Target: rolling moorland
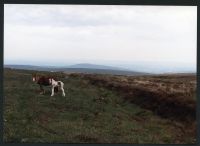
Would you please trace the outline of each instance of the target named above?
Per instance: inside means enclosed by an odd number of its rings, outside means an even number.
[[[4,71],[4,142],[15,143],[19,142],[46,143],[125,143],[148,144],[191,144],[196,142],[196,78],[195,74],[176,74],[154,75],[126,76],[123,75],[72,73],[38,71],[36,73],[47,75],[51,74],[57,77],[65,83],[66,97],[62,97],[60,92],[53,97],[50,97],[50,87],[46,87],[46,95],[39,95],[39,86],[31,81],[31,74],[37,71],[28,70],[11,69],[5,68]]]
[[[76,64],[64,67],[48,66],[42,66],[24,65],[5,65],[5,67],[10,68],[16,69],[31,70],[41,71],[58,72],[74,73],[78,73],[95,74],[93,73],[99,74],[103,74],[120,75],[126,75],[130,76],[134,75],[145,75],[149,73],[139,72],[138,72],[122,68],[110,66],[100,65],[85,63],[81,63],[83,64]]]

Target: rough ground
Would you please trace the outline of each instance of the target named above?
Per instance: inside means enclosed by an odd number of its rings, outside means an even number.
[[[39,86],[31,82],[31,75],[32,71],[5,69],[4,80],[4,142],[16,142],[69,143],[133,143],[142,144],[146,143],[151,144],[168,144],[172,143],[181,144],[196,143],[196,124],[195,113],[196,99],[195,95],[196,85],[196,79],[194,75],[158,76],[128,77],[122,76],[100,75],[73,74],[67,75],[60,73],[53,73],[65,83],[66,97],[62,97],[59,92],[54,98],[50,98],[50,88],[46,87],[46,95],[38,95]],[[46,72],[40,72],[40,74],[50,74]],[[174,115],[178,113],[178,118]]]

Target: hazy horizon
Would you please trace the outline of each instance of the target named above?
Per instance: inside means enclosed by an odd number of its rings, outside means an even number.
[[[165,63],[163,66],[163,63],[147,62],[133,62],[107,61],[102,62],[102,61],[91,62],[89,61],[70,61],[65,63],[63,62],[61,63],[57,62],[52,63],[44,62],[24,61],[10,61],[9,63],[9,61],[3,64],[8,65],[28,65],[46,67],[68,67],[72,65],[83,64],[103,65],[105,66],[116,67],[123,69],[134,71],[144,72],[151,73],[196,73],[196,67],[194,67],[189,63],[181,63],[175,64]]]
[[[17,64],[47,66],[64,66],[83,63],[95,64],[119,67],[123,67],[128,69],[149,72],[196,72],[196,68],[197,50],[196,46],[197,38],[196,34],[197,30],[197,6],[139,6],[89,5],[26,5],[6,4],[4,15],[4,64]]]

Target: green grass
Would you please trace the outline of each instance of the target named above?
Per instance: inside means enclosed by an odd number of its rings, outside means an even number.
[[[64,76],[59,74],[62,80],[65,84],[66,97],[62,97],[60,92],[52,98],[50,96],[50,87],[46,87],[46,95],[39,95],[37,91],[40,87],[38,85],[33,83],[31,79],[31,71],[9,70],[5,70],[4,83],[4,142],[27,142],[58,143],[141,143],[139,144],[148,143],[193,143],[195,138],[193,135],[185,137],[181,129],[177,127],[178,123],[165,119],[163,119],[155,115],[150,111],[143,109],[138,106],[123,100],[116,92],[100,87],[92,86],[89,82],[78,77],[74,77],[64,78]]]

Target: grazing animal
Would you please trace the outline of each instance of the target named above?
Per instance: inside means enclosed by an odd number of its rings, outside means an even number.
[[[53,77],[39,76],[35,74],[33,74],[32,77],[33,82],[37,82],[35,83],[39,84],[41,92],[40,93],[40,94],[44,94],[45,93],[45,89],[44,91],[43,86],[51,86],[52,88],[51,96],[54,96],[54,92],[58,92],[58,90],[59,88],[62,92],[62,96],[65,96],[64,85],[65,84],[61,81],[56,81],[56,79],[57,78]]]

